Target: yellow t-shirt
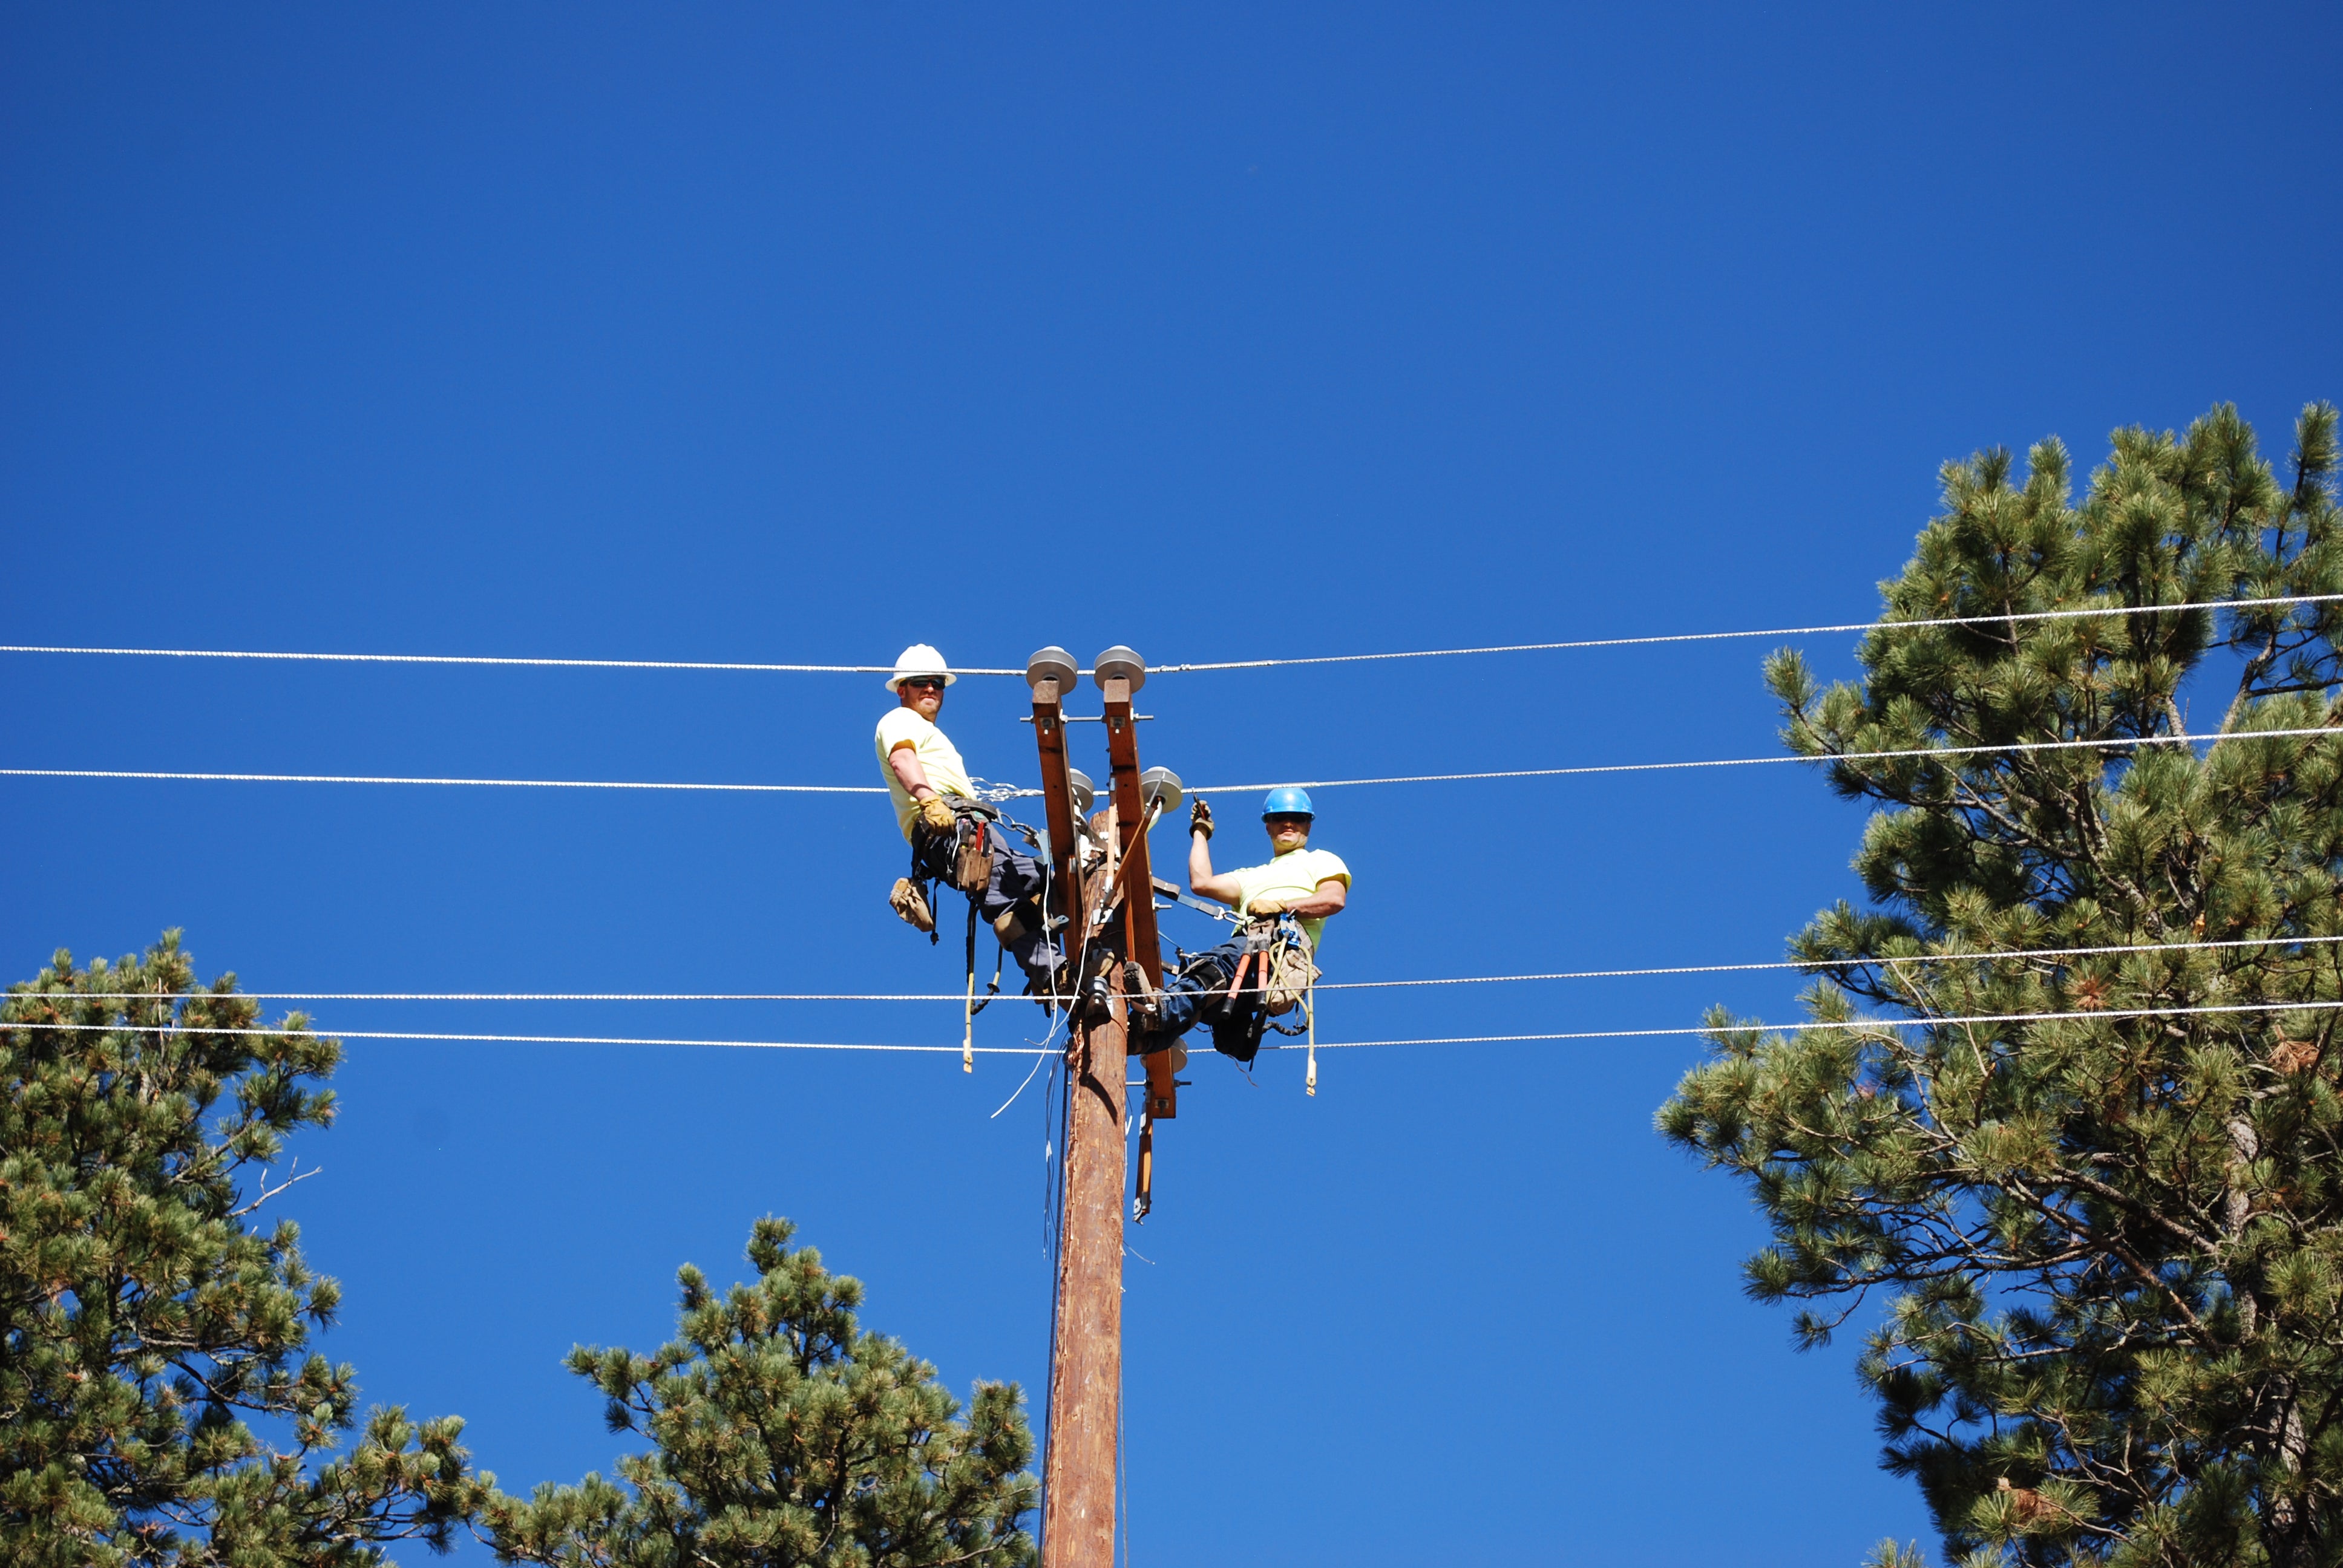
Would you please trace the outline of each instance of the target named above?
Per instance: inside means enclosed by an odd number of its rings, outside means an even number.
[[[888,711],[876,727],[876,751],[899,818],[899,824],[907,842],[911,837],[911,825],[918,813],[918,804],[902,785],[887,759],[894,750],[906,743],[911,746],[930,784],[941,794],[975,797],[960,755],[939,728],[909,708],[900,707]]]
[[[1331,852],[1304,847],[1283,853],[1263,865],[1232,871],[1240,887],[1239,914],[1246,913],[1253,900],[1271,897],[1292,905],[1313,895],[1320,883],[1330,879],[1339,879],[1349,889],[1353,879],[1342,859]],[[1320,939],[1325,917],[1302,920],[1301,924],[1314,950]]]

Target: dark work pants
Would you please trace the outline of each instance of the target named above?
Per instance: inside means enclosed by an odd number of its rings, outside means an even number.
[[[1156,1032],[1175,1037],[1184,1033],[1202,1020],[1206,1006],[1226,991],[1245,948],[1242,935],[1190,958],[1178,976],[1166,976],[1164,993],[1158,1002],[1161,1021]],[[1254,990],[1253,976],[1248,973],[1248,991]]]
[[[979,914],[988,924],[1025,899],[1038,899],[1049,879],[1049,871],[1014,831],[989,819],[983,824],[992,858],[990,879],[978,899]],[[949,886],[957,870],[955,834],[934,832],[915,817],[912,845],[914,867],[921,878],[941,878]],[[1053,951],[1045,939],[1038,918],[1025,919],[1026,931],[1004,947],[1031,979],[1046,981],[1054,971]],[[940,926],[945,923],[938,911]]]

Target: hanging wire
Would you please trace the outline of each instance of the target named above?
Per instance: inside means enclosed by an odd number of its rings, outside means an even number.
[[[2343,944],[2343,933],[2097,945],[2089,946],[1656,966],[1494,975],[1350,981],[1317,981],[1316,990],[1377,990],[1735,973],[1867,968],[1906,963],[1981,962]],[[256,1000],[497,1002],[963,1002],[960,993],[709,993],[375,992],[236,991],[232,992],[116,992],[25,990],[7,994],[65,1000],[134,1000],[166,996],[177,1000],[233,997]],[[1160,1000],[1167,991],[1144,993]]]
[[[1928,1017],[1914,1019],[1880,1019],[1829,1020],[1779,1023],[1736,1020],[1723,1025],[1401,1039],[1376,1040],[1317,1041],[1318,1050],[1498,1044],[1502,1043],[1698,1036],[1750,1031],[1865,1030],[2053,1021],[2086,1021],[2189,1016],[2334,1010],[2343,1008],[2343,1000],[2259,1002]],[[1263,1045],[1263,1050],[1299,1050],[1300,1044]]]
[[[0,653],[306,662],[444,666],[468,666],[759,673],[892,674],[894,666],[730,661],[705,661],[294,651],[0,645]],[[1022,668],[953,668],[951,674],[972,676],[1023,676]]]
[[[196,781],[468,787],[492,788],[857,795],[890,793],[884,786],[795,785],[787,784],[568,780],[369,776],[303,776],[252,773],[0,768],[4,777]]]
[[[1865,1019],[1772,1023],[1739,1020],[1718,1027],[1708,1025],[1315,1042],[1318,1050],[1499,1044],[1503,1043],[1697,1036],[1765,1030],[1862,1030],[2056,1021],[2102,1021],[2145,1018],[2327,1011],[2343,1009],[2343,1000],[2304,1000],[1966,1015],[1916,1019]],[[8,1020],[0,1028],[120,1033],[166,1030],[186,1035],[277,1037],[303,1032],[331,1039],[396,1040],[875,1052],[958,1055],[960,1046],[856,1042],[809,1042],[772,1040],[329,1030],[326,1030],[116,1022],[94,1023],[41,1020]],[[975,1047],[977,1053],[996,1055],[1048,1054],[1045,1047]],[[1305,1047],[1262,1043],[1262,1050],[1297,1050]]]
[[[1666,771],[1778,765],[2002,755],[2065,750],[2207,744],[2246,739],[2335,736],[2343,732],[2332,726],[2234,731],[2202,735],[2159,735],[2130,738],[2025,742],[1798,755],[1794,753],[1751,758],[1600,765],[1336,779],[1290,780],[1192,788],[1186,792],[1197,796],[1261,791],[1277,788],[1316,789]]]
[[[2327,603],[2343,599],[2341,593],[2131,606],[2117,605],[1969,616],[1862,621],[1796,627],[1647,635],[1430,649],[1178,663],[1151,668],[1150,675],[1585,649],[1865,632],[1882,628],[1912,629],[2120,616],[2172,614]],[[0,653],[313,662],[772,673],[891,674],[893,666],[733,661],[652,660],[487,656],[0,645]],[[1023,668],[954,667],[954,676],[1023,677]]]
[[[1782,765],[2006,755],[2082,749],[2124,749],[2144,747],[2210,745],[2237,740],[2328,737],[2343,732],[2330,726],[2232,731],[2200,735],[2170,735],[1923,748],[1800,755],[1792,753],[1750,758],[1592,765],[1356,779],[1286,780],[1191,788],[1192,796],[1253,792],[1283,787],[1319,789],[1655,772]],[[314,776],[242,773],[4,768],[0,777],[286,783],[852,795],[887,795],[884,786],[521,779],[369,776]],[[1038,797],[1041,791],[991,785],[994,799]]]

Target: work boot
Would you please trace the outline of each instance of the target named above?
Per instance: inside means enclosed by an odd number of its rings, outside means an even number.
[[[1126,960],[1121,967],[1128,1023],[1132,1031],[1152,1030],[1161,1021],[1160,1006],[1143,968],[1135,960]]]
[[[935,930],[933,916],[918,885],[907,878],[899,878],[890,894],[889,902],[899,917],[924,934]]]

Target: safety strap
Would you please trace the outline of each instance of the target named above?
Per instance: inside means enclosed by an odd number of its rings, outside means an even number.
[[[1317,1065],[1315,1056],[1314,1009],[1314,981],[1304,1000],[1305,1022],[1308,1031],[1305,1088],[1307,1096],[1314,1097],[1317,1091]]]
[[[969,896],[969,909],[966,940],[967,995],[964,1020],[963,1072],[973,1073],[972,1029],[976,1008],[974,1000],[976,930],[979,916],[978,896],[971,892]]]

